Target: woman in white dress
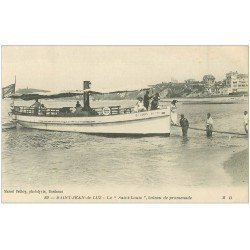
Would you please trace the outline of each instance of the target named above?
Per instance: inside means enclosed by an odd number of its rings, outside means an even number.
[[[178,102],[177,100],[173,100],[171,103],[170,107],[171,109],[171,122],[173,125],[177,125],[178,123],[178,119],[177,108],[176,103]]]
[[[134,108],[135,112],[139,112],[146,111],[146,108],[144,107],[143,98],[142,97],[138,97],[138,100],[135,107]]]

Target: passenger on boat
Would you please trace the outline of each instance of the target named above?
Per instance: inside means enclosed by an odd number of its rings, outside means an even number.
[[[71,112],[71,111],[69,107],[64,107],[59,109],[59,114],[67,115],[72,113]]]
[[[30,106],[30,107],[34,107],[34,115],[38,115],[39,107],[40,109],[41,104],[38,100],[37,98],[35,102],[35,103]]]
[[[156,93],[151,103],[151,110],[155,110],[158,109],[159,103],[160,98],[159,93]]]
[[[40,110],[40,111],[42,115],[46,115],[46,108],[43,103],[42,105],[41,103]]]
[[[206,133],[207,137],[212,137],[213,127],[213,120],[210,113],[207,114],[206,127]]]
[[[145,93],[143,101],[144,106],[148,111],[149,108],[150,100],[153,96],[150,97],[149,95],[149,91],[146,91],[146,95]]]
[[[248,134],[248,112],[246,111],[244,111],[244,126],[246,134]]]
[[[135,112],[139,112],[146,111],[146,109],[143,104],[143,98],[142,97],[138,97],[138,102],[136,104],[135,109],[134,107],[135,111]]]
[[[80,101],[77,101],[75,109],[76,107],[76,109],[74,113],[81,116],[97,116],[98,114],[98,112],[93,109],[88,105],[87,105],[83,107],[81,105],[79,102]]]
[[[79,101],[78,100],[75,107],[76,111],[75,109],[75,114],[79,114],[82,113],[82,107]]]
[[[187,137],[188,127],[189,129],[189,124],[188,120],[184,117],[184,114],[181,114],[180,125],[182,129],[182,131],[183,137]]]

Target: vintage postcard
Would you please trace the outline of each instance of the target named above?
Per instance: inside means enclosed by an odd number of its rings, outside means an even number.
[[[248,91],[249,82],[248,61],[248,46],[2,46],[2,130],[1,168],[2,180],[1,194],[3,203],[29,202],[40,203],[215,203],[248,203],[249,172],[248,161]]]

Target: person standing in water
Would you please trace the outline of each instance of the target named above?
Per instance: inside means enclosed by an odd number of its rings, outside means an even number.
[[[184,114],[181,114],[180,125],[182,129],[182,131],[183,137],[187,137],[188,127],[189,129],[189,124],[188,120],[184,117]]]
[[[207,114],[206,125],[206,133],[207,137],[212,137],[213,127],[213,120],[210,113]]]
[[[247,135],[248,133],[248,112],[246,111],[244,111],[244,128]]]

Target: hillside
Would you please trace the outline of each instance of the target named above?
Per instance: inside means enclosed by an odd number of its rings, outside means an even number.
[[[30,94],[40,92],[44,93],[49,92],[51,91],[37,89],[31,88],[26,88],[24,89],[19,89],[15,92],[18,94]]]
[[[204,86],[205,85],[200,84],[172,83],[162,83],[158,84],[152,85],[149,88],[150,95],[152,95],[158,92],[162,98],[168,98],[189,97],[203,97],[208,96],[208,94]],[[145,94],[145,90],[143,91],[137,90],[139,91],[128,92],[118,93],[114,93],[98,95],[94,95],[93,98],[96,100],[112,100],[135,99],[139,96],[143,96]]]

